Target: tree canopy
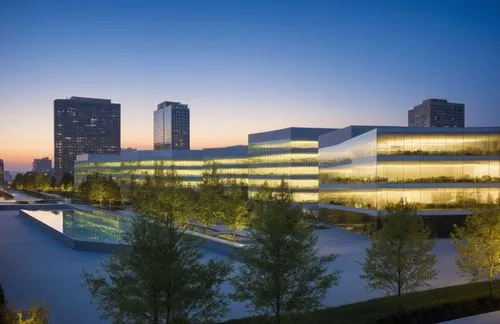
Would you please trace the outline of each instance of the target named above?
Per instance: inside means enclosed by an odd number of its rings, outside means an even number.
[[[431,253],[435,240],[430,238],[430,232],[424,225],[422,217],[417,215],[416,206],[401,199],[397,204],[388,205],[384,216],[382,228],[373,235],[371,248],[366,249],[366,258],[362,264],[363,272],[360,277],[367,281],[368,289],[380,289],[397,294],[399,298],[402,293],[412,291],[427,284],[427,281],[434,279],[437,275],[437,271],[433,269],[438,259]]]
[[[103,202],[107,202],[109,205],[114,204],[121,203],[121,193],[120,188],[116,182],[110,177],[105,177],[98,174],[88,175],[80,185],[79,188],[80,193],[90,201],[99,203],[101,205]]]
[[[103,312],[102,317],[116,323],[185,323],[189,322],[202,323],[214,321],[224,314],[227,308],[227,296],[221,293],[220,286],[231,269],[223,262],[211,260],[205,263],[201,262],[204,255],[198,250],[202,242],[179,231],[171,216],[160,218],[148,216],[138,216],[133,222],[131,230],[125,239],[125,245],[101,265],[103,270],[92,273],[83,271],[84,284],[90,291],[93,300]]]
[[[139,212],[151,215],[160,218],[166,218],[171,209],[174,223],[184,229],[195,216],[196,194],[191,188],[187,187],[182,184],[182,179],[173,168],[163,169],[158,168],[153,176],[146,176],[143,184],[132,184],[129,190],[133,192],[130,198],[135,210]]]
[[[309,223],[303,216],[300,206],[294,205],[291,201],[291,194],[284,180],[278,189],[263,188],[267,198],[260,203],[256,216],[251,223],[250,230],[251,240],[248,247],[242,252],[242,264],[239,268],[237,274],[230,280],[235,289],[234,297],[237,301],[249,301],[249,306],[254,312],[271,316],[276,324],[281,322],[284,317],[312,310],[319,307],[327,289],[337,284],[340,276],[339,271],[328,271],[327,265],[335,260],[336,255],[318,256],[315,245],[317,240]]]
[[[50,189],[53,183],[51,177],[48,173],[38,172],[27,172],[24,174],[18,173],[15,177],[11,187],[21,190],[46,190]]]
[[[483,279],[489,280],[489,291],[490,297],[493,297],[493,283],[495,279],[500,276],[500,206],[491,205],[474,211],[473,214],[467,217],[463,227],[455,226],[452,236],[454,244],[458,252],[456,259],[457,264],[463,273],[470,274],[473,281]]]

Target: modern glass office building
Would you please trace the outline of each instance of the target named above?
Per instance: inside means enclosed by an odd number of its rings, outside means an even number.
[[[87,175],[98,174],[105,176],[112,176],[115,181],[124,185],[129,184],[132,179],[140,183],[147,175],[153,176],[156,170],[164,170],[173,169],[182,179],[184,185],[196,187],[202,182],[204,172],[209,171],[215,167],[219,175],[225,180],[234,180],[238,183],[242,182],[246,184],[248,176],[247,146],[233,146],[229,147],[205,149],[201,150],[173,150],[151,151],[122,151],[120,155],[100,155],[86,154],[78,156],[75,165],[75,184],[80,184]]]
[[[54,100],[54,164],[55,174],[58,179],[61,179],[64,173],[73,173],[74,162],[77,155],[86,153],[109,154],[119,154],[121,145],[120,124],[120,115],[121,105],[117,103],[113,103],[108,99],[103,99],[76,97],[72,97],[68,99],[58,99]]]
[[[319,128],[303,128],[293,127],[248,135],[248,183],[249,197],[253,197],[260,187],[265,183],[272,187],[278,186],[283,179],[288,183],[293,195],[294,200],[298,202],[318,202],[318,137],[335,129]]]
[[[161,150],[172,149],[176,150],[181,149],[190,149],[190,112],[188,105],[177,102],[166,101],[159,104],[154,112],[154,150]]]
[[[75,184],[79,185],[87,175],[98,174],[105,176],[110,176],[117,182],[124,185],[129,183],[133,179],[140,183],[147,175],[153,176],[156,170],[160,169],[165,170],[172,169],[176,171],[177,175],[181,176],[183,184],[187,186],[197,186],[201,183],[203,170],[203,150],[166,150],[164,151],[123,151],[118,155],[83,154],[78,156],[75,162]]]
[[[483,204],[489,201],[500,201],[500,127],[462,128],[418,128],[363,126],[353,126],[320,136],[319,141],[319,174],[320,184],[319,203],[331,206],[345,206],[378,210],[382,209],[389,203],[394,203],[404,198],[419,205],[423,209],[436,209],[463,208]]]
[[[248,184],[248,147],[244,145],[240,145],[238,146],[234,146],[219,148],[215,148],[203,149],[203,167],[205,172],[209,172],[215,167],[218,175],[225,181],[234,181],[237,183],[241,183]]]

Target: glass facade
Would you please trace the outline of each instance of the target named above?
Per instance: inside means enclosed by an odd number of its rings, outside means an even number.
[[[154,113],[154,150],[173,149],[190,149],[190,112],[187,105],[176,102],[166,101],[158,105],[158,109]]]
[[[412,109],[408,111],[408,127],[457,127],[461,128],[465,127],[465,105],[460,103],[452,103],[442,99],[427,99],[422,102],[422,104],[416,106]]]
[[[184,185],[189,186],[197,186],[202,181],[203,163],[201,160],[169,160],[163,159],[161,160],[147,160],[118,162],[112,161],[103,161],[89,162],[83,161],[75,163],[75,183],[80,184],[84,179],[88,175],[98,174],[104,176],[111,176],[116,182],[124,184],[129,184],[132,176],[137,182],[141,182],[146,176],[153,176],[156,170],[165,170],[174,169],[181,178]]]
[[[292,192],[294,200],[298,202],[318,202],[318,136],[333,129],[297,128],[290,128],[281,130],[249,135],[248,160],[248,175],[249,197],[254,196],[262,185],[266,184],[271,187],[278,187],[282,180],[287,182]]]
[[[389,203],[393,203],[403,198],[418,204],[423,208],[458,208],[475,204],[480,204],[500,199],[500,128],[455,129],[454,131],[438,129],[424,131],[417,129],[380,127],[334,145],[323,142],[319,151],[320,167],[319,173],[320,185],[319,202],[326,204],[344,205],[359,208],[371,208],[382,209]]]
[[[114,103],[107,99],[98,99],[90,98],[72,97],[69,99],[56,99],[54,102],[54,166],[56,177],[61,178],[64,173],[73,173],[73,167],[76,156],[83,153],[114,154],[118,154],[121,148],[120,129],[120,104]]]
[[[203,163],[204,171],[208,172],[214,168],[218,169],[217,170],[217,174],[225,181],[234,181],[238,183],[248,184],[248,157],[242,157],[238,158],[210,158],[204,159]]]
[[[87,175],[98,174],[105,176],[111,176],[119,183],[126,185],[130,183],[131,176],[139,183],[147,176],[153,176],[157,170],[165,170],[174,169],[177,175],[181,177],[184,185],[193,187],[197,187],[202,181],[204,172],[216,168],[219,175],[225,180],[234,180],[238,183],[247,183],[248,171],[247,146],[231,146],[233,147],[199,150],[165,151],[149,151],[123,152],[120,157],[84,156],[75,163],[75,180],[77,184],[81,183]]]

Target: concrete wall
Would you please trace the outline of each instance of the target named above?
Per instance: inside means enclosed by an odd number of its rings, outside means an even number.
[[[18,213],[28,222],[39,228],[39,229],[72,249],[105,253],[112,253],[121,245],[119,244],[107,243],[82,240],[76,240],[58,231],[38,220],[21,210]],[[242,248],[231,242],[225,242],[219,239],[212,239],[203,235],[186,233],[185,235],[195,236],[203,241],[202,247],[208,250],[225,255],[229,256],[235,259],[239,259],[239,255],[238,251]],[[57,205],[45,208],[46,209],[74,209],[69,206],[64,205]],[[42,208],[32,208],[31,210],[39,210]],[[34,205],[26,205],[30,207]],[[61,208],[63,206],[66,208]]]

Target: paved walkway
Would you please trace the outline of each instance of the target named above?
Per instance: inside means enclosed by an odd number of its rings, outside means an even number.
[[[495,311],[497,312],[492,312],[463,318],[445,322],[441,323],[443,324],[496,324],[500,323],[500,311]]]
[[[13,190],[10,191],[10,193],[15,197],[13,198],[17,201],[33,201],[40,200],[40,198],[34,197],[25,193]]]

